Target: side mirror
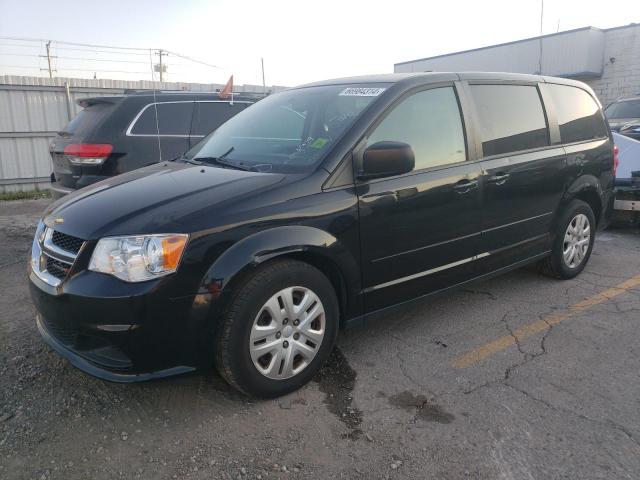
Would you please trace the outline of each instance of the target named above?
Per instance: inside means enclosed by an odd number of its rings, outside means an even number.
[[[407,143],[384,141],[378,142],[368,147],[363,153],[361,170],[357,176],[361,179],[367,179],[393,176],[407,173],[413,170],[415,163],[415,159],[413,151]]]

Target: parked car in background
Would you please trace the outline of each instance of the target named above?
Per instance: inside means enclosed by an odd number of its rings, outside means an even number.
[[[615,184],[614,221],[621,222],[632,224],[638,224],[640,221],[640,141],[634,139],[615,132],[613,133],[614,141],[618,149],[619,163],[616,175]]]
[[[177,160],[149,166],[77,192],[49,206],[37,228],[32,247],[30,285],[40,333],[48,344],[82,370],[111,381],[135,381],[176,374],[214,365],[231,385],[250,396],[271,397],[290,392],[311,379],[329,356],[340,328],[360,323],[380,312],[537,261],[544,273],[562,279],[572,279],[584,269],[592,251],[596,228],[608,222],[615,174],[614,145],[600,105],[588,85],[572,80],[528,75],[468,72],[380,75],[319,82],[274,94],[234,117]]]
[[[256,96],[234,95],[233,101],[218,99],[218,92],[209,92],[143,91],[121,96],[99,97],[82,99],[77,102],[83,108],[55,138],[50,145],[53,170],[51,177],[51,191],[56,198],[104,179],[164,160],[169,160],[181,155],[212,131],[260,98]]]
[[[640,140],[640,120],[636,121],[630,122],[623,125],[617,130],[617,133],[636,140]]]
[[[630,98],[620,99],[608,105],[604,111],[612,131],[617,132],[635,139],[640,139],[640,96]]]

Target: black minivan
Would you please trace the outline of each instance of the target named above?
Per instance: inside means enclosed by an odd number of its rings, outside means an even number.
[[[215,365],[229,383],[249,396],[270,397],[290,392],[310,380],[330,354],[340,327],[360,323],[375,313],[534,262],[547,274],[566,280],[582,272],[592,250],[596,228],[606,222],[611,206],[615,161],[611,134],[597,99],[589,87],[580,82],[549,77],[490,73],[426,73],[354,77],[305,85],[267,97],[238,114],[179,159],[146,167],[82,189],[49,206],[38,226],[32,248],[30,282],[39,331],[48,344],[82,370],[107,380],[126,382],[166,376]]]
[[[51,191],[54,198],[59,198],[75,190],[119,174],[181,155],[226,121],[262,97],[255,95],[234,95],[234,99],[220,99],[217,92],[157,91],[146,90],[134,92],[126,95],[85,98],[76,102],[84,108],[57,135],[49,145],[53,168],[51,176]]]

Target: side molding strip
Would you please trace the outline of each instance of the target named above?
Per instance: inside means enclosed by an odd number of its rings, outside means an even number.
[[[412,280],[429,275],[470,262],[489,256],[490,252],[486,252],[464,259],[421,272],[400,278],[364,289],[363,292],[366,293],[388,287],[394,285]]]

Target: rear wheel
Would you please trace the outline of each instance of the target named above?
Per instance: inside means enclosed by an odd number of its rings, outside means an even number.
[[[335,342],[338,329],[338,303],[331,283],[320,271],[308,264],[293,260],[281,260],[265,265],[244,281],[230,303],[216,337],[216,363],[218,369],[227,382],[247,395],[259,397],[273,397],[283,395],[300,387],[310,380],[327,358]]]
[[[586,203],[580,200],[573,200],[568,206],[558,223],[554,242],[550,256],[542,261],[540,265],[543,273],[561,279],[570,279],[575,277],[584,269],[590,257],[595,237],[596,221],[591,207]]]

